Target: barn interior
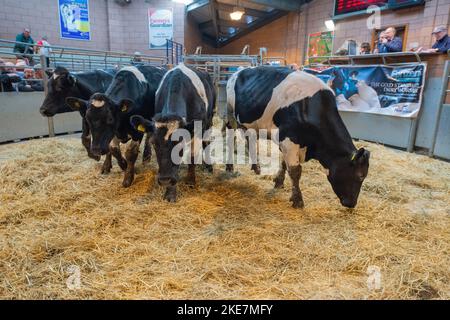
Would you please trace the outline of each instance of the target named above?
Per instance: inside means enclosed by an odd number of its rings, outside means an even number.
[[[436,43],[445,46],[450,14],[449,0],[424,0],[359,2],[340,0],[57,0],[19,2],[0,0],[0,275],[0,299],[285,299],[289,300],[324,299],[388,299],[425,300],[450,298],[450,96],[450,50],[432,50]],[[229,81],[237,72],[262,68],[312,74],[333,90],[338,112],[356,148],[370,150],[370,168],[361,188],[356,208],[343,207],[328,180],[329,171],[315,159],[302,163],[301,186],[305,208],[293,208],[290,201],[292,184],[287,176],[284,188],[274,189],[273,172],[256,175],[249,164],[236,164],[232,175],[223,163],[214,164],[213,173],[198,167],[196,186],[187,185],[188,165],[181,165],[176,203],[164,201],[165,190],[157,181],[159,166],[155,148],[150,162],[143,162],[144,144],[140,145],[134,183],[128,188],[122,187],[123,172],[114,159],[110,174],[102,174],[102,163],[89,158],[80,140],[83,130],[81,113],[72,111],[46,116],[39,110],[50,89],[51,73],[63,66],[73,75],[103,70],[153,66],[169,72],[183,65],[209,74],[216,94],[213,127],[220,133],[224,117],[229,116]],[[400,43],[400,51],[384,52],[383,31],[394,28]],[[276,154],[276,168],[283,155],[273,141],[268,148]],[[120,144],[124,156],[131,142]],[[33,41],[21,37],[28,30]],[[33,52],[18,52],[18,47]],[[267,154],[260,154],[262,163]]]

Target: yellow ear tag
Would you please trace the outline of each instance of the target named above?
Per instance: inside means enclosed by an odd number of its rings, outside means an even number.
[[[80,103],[78,102],[76,102],[75,105],[77,109],[80,109],[81,107]]]
[[[127,105],[123,105],[121,109],[122,112],[126,112],[128,109]]]
[[[137,128],[138,131],[141,132],[145,133],[146,131],[146,130],[144,126],[145,125],[139,124]]]
[[[356,157],[356,153],[353,153],[351,160],[352,161],[354,161]]]

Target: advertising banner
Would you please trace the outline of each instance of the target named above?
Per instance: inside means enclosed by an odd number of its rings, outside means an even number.
[[[323,57],[332,55],[333,45],[334,31],[328,31],[326,32],[321,32],[313,33],[309,35],[308,46],[308,63],[319,63],[324,59],[316,58],[314,57]]]
[[[166,46],[166,40],[173,40],[173,12],[172,8],[160,9],[151,8],[148,10],[149,24],[150,49],[164,49]]]
[[[317,76],[325,82],[334,90],[339,110],[380,114],[403,117],[414,118],[418,115],[421,104],[425,79],[426,67],[426,63],[395,66],[375,65],[377,66],[335,66],[319,71],[311,69],[305,69],[303,70]]]
[[[60,24],[60,30],[61,38],[65,39],[89,41],[91,38],[90,31],[89,8],[89,0],[58,0],[58,5]]]

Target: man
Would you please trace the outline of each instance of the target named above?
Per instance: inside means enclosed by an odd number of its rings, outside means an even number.
[[[362,44],[361,42],[360,51],[360,55],[371,54],[371,47],[369,43],[367,42],[363,42]]]
[[[26,55],[32,55],[34,52],[33,44],[34,46],[34,41],[31,37],[31,33],[30,29],[26,28],[27,29],[24,29],[23,33],[17,35],[16,38],[16,42],[20,42],[21,43],[16,43],[14,47],[14,52],[24,54],[23,56],[21,55],[16,56],[23,59],[24,57],[29,59],[31,64],[32,60],[32,57]]]
[[[388,27],[384,32],[383,37],[380,36],[380,40],[378,44],[378,52],[380,53],[401,52],[403,47],[403,43],[401,38],[395,36],[396,34],[396,29],[393,27]]]
[[[434,52],[447,53],[448,50],[450,50],[450,38],[448,35],[446,26],[438,26],[433,30],[432,35],[436,38],[436,42],[433,44],[432,49]]]

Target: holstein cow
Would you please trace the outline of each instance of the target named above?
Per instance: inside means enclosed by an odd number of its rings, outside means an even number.
[[[370,153],[362,148],[357,150],[337,110],[335,95],[329,86],[313,75],[300,71],[293,71],[286,68],[267,67],[263,66],[239,71],[230,78],[227,87],[227,103],[229,110],[235,117],[240,125],[257,130],[262,129],[270,130],[279,129],[279,146],[283,156],[282,166],[274,181],[276,189],[283,187],[286,168],[293,183],[291,200],[294,207],[303,207],[304,205],[299,183],[301,175],[301,163],[313,159],[318,160],[328,171],[328,179],[334,191],[343,206],[352,208],[356,206],[358,197],[362,183],[368,172]]]
[[[115,76],[105,94],[97,93],[90,97],[89,101],[71,97],[66,100],[72,108],[85,113],[85,118],[92,133],[91,152],[97,156],[111,153],[118,161],[120,166],[125,172],[123,186],[128,187],[133,183],[135,171],[134,167],[138,154],[140,143],[143,137],[142,133],[135,130],[130,124],[130,116],[139,115],[150,120],[154,114],[155,94],[164,74],[163,69],[150,66],[123,67]],[[102,173],[108,173],[111,169],[111,156],[108,156],[102,169]],[[131,141],[127,149],[123,160],[119,144],[128,142],[131,137]]]
[[[153,134],[151,139],[154,144],[159,168],[157,180],[159,184],[166,187],[164,199],[170,202],[175,202],[177,197],[176,185],[179,179],[179,164],[173,162],[171,157],[173,149],[181,143],[183,139],[172,141],[172,135],[178,129],[187,129],[191,135],[190,146],[192,152],[190,156],[194,156],[202,144],[202,139],[194,136],[194,121],[201,121],[203,132],[211,128],[215,101],[215,93],[212,81],[208,73],[180,64],[165,75],[159,87],[156,95],[155,114],[153,121],[146,120],[142,117],[131,117],[131,123],[136,128]],[[188,170],[187,184],[195,185],[195,164],[192,158]]]
[[[74,97],[87,100],[96,92],[105,92],[111,83],[115,73],[113,70],[105,71],[99,70],[77,73],[70,73],[65,67],[58,67],[53,71],[46,71],[49,78],[48,85],[48,92],[40,108],[40,113],[46,117],[51,117],[57,114],[74,111],[65,102],[66,97]],[[82,118],[82,145],[86,148],[89,157],[100,161],[100,156],[94,156],[90,151],[90,130],[84,118],[85,114],[80,110]]]

